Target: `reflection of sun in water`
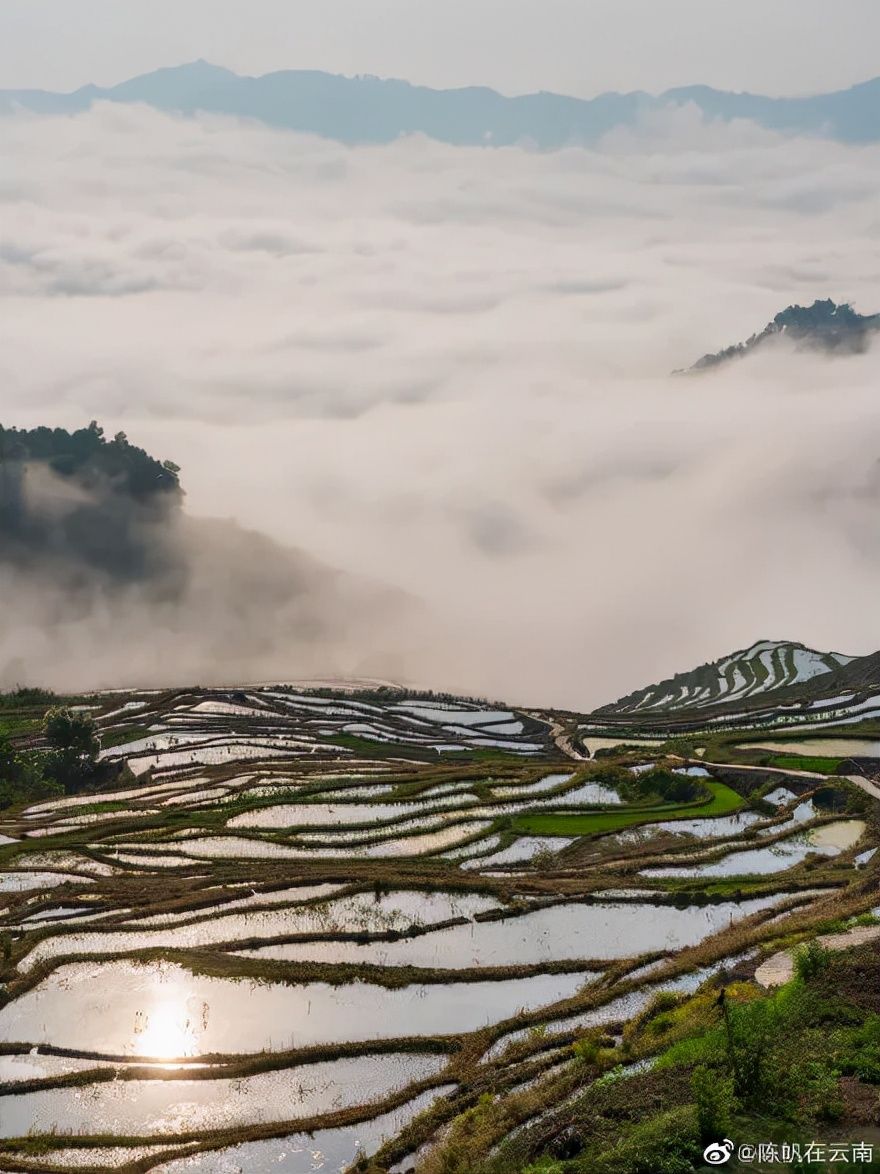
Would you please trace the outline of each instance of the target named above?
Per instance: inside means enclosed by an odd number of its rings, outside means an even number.
[[[145,1010],[136,1012],[134,1030],[137,1052],[142,1055],[159,1059],[169,1059],[195,1055],[198,1050],[198,1033],[207,1028],[208,1006],[197,999],[187,997],[182,990],[176,999],[172,992],[163,993]]]

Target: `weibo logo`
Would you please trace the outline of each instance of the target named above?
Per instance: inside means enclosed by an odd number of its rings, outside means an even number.
[[[717,1166],[723,1165],[729,1161],[734,1151],[734,1143],[727,1138],[720,1142],[715,1142],[708,1145],[704,1151],[703,1156],[704,1160],[710,1165]]]

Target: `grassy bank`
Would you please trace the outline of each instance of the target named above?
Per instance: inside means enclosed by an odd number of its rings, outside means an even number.
[[[880,1161],[781,1160],[782,1146],[843,1143],[877,1138],[880,1119],[880,953],[876,944],[835,956],[811,946],[798,954],[796,978],[770,993],[746,978],[708,986],[692,997],[659,996],[624,1029],[619,1046],[595,1032],[575,1045],[567,1083],[548,1081],[520,1098],[483,1098],[455,1124],[443,1143],[419,1168],[421,1174],[652,1174],[685,1174],[710,1168],[702,1159],[704,1146],[729,1137],[736,1145],[765,1143],[777,1147],[775,1160],[740,1162],[735,1155],[723,1168],[736,1171],[877,1171]]]
[[[689,818],[706,818],[734,813],[744,806],[744,800],[725,784],[710,780],[706,785],[711,794],[710,798],[699,803],[654,805],[650,807],[613,809],[581,814],[550,813],[520,816],[514,819],[514,827],[516,831],[539,835],[585,837],[607,834],[648,823]]]

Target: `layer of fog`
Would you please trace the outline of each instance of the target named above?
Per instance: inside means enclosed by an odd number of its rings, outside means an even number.
[[[134,681],[151,684],[248,681],[256,664],[274,676],[315,676],[356,671],[353,650],[392,671],[401,667],[382,634],[410,622],[417,603],[401,593],[334,571],[298,550],[281,547],[264,535],[246,530],[231,520],[192,518],[181,510],[177,492],[138,499],[121,490],[117,481],[93,472],[85,479],[58,475],[42,461],[9,461],[3,466],[0,493],[0,593],[3,602],[1,683],[46,682],[70,690]]]
[[[667,372],[752,333],[788,303],[828,296],[880,311],[880,150],[776,138],[747,125],[706,126],[688,111],[608,141],[601,151],[457,150],[417,139],[361,150],[218,120],[187,121],[115,106],[72,119],[2,120],[0,418],[5,424],[79,426],[93,418],[181,466],[191,514],[228,516],[345,572],[390,584],[425,601],[419,630],[378,627],[367,614],[332,652],[332,671],[386,674],[524,701],[589,706],[762,637],[784,637],[858,653],[877,648],[879,353],[830,362],[778,349],[703,379],[672,379]],[[229,678],[212,642],[173,634],[157,667],[148,652],[162,618],[126,599],[123,622],[80,622],[56,658],[39,658],[49,682],[81,669],[81,684]],[[235,667],[249,677],[298,675],[298,642],[265,649],[272,609],[250,609],[236,640],[254,647]],[[28,654],[14,588],[4,588],[0,668]]]

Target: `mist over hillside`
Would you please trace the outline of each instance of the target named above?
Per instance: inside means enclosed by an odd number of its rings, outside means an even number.
[[[111,682],[137,684],[255,679],[264,675],[348,674],[400,667],[400,642],[415,601],[400,593],[338,573],[301,551],[286,548],[229,520],[188,517],[175,464],[158,462],[120,433],[108,441],[96,423],[73,433],[62,429],[0,430],[0,590],[5,603],[0,624],[0,687],[37,682],[61,688],[95,687]]]

